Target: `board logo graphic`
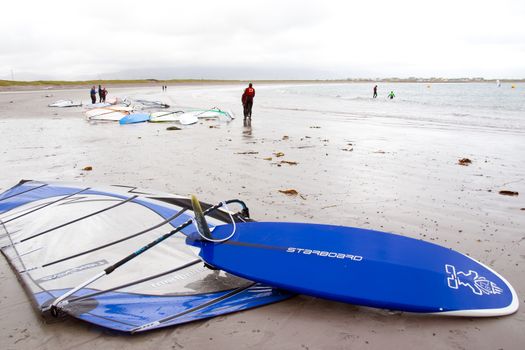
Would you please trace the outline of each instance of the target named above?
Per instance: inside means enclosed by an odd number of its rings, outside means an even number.
[[[464,286],[470,288],[473,293],[477,295],[489,295],[500,294],[504,291],[494,283],[490,281],[486,278],[479,275],[476,271],[470,270],[467,272],[460,271],[456,271],[455,266],[446,264],[445,269],[449,277],[447,278],[448,286],[453,289],[459,289],[460,286]]]

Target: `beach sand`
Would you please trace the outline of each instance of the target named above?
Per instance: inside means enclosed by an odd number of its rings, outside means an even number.
[[[469,255],[498,271],[515,287],[520,300],[520,310],[514,315],[497,318],[458,318],[411,314],[356,306],[303,296],[257,309],[134,336],[117,334],[73,319],[47,324],[34,309],[4,258],[0,259],[0,336],[2,349],[119,349],[220,349],[229,347],[263,349],[380,349],[393,347],[404,349],[521,349],[525,341],[525,149],[523,134],[480,128],[460,127],[333,112],[318,113],[314,102],[300,104],[292,99],[276,98],[274,85],[258,86],[251,127],[243,127],[240,97],[244,85],[170,86],[164,94],[159,87],[108,87],[111,96],[131,96],[162,100],[177,107],[206,108],[216,106],[234,111],[238,118],[229,124],[205,120],[177,131],[168,131],[165,124],[146,124],[123,126],[113,123],[91,124],[85,121],[81,108],[50,108],[46,105],[59,99],[88,100],[88,89],[73,89],[0,92],[0,191],[4,191],[22,179],[76,181],[92,184],[123,184],[186,195],[193,193],[209,204],[234,197],[246,201],[255,220],[310,222],[354,226],[392,232],[437,243]],[[512,197],[498,194],[500,190],[518,191],[521,195]],[[278,191],[294,188],[300,195],[288,196]],[[472,159],[470,166],[457,165],[460,158]],[[90,165],[93,171],[81,170]]]

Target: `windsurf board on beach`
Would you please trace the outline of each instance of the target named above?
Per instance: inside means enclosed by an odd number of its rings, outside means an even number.
[[[90,120],[97,121],[95,120],[104,121],[102,120],[109,121],[118,121],[130,113],[126,111],[120,111],[107,108],[98,108],[96,109],[92,109],[85,112],[86,117]]]
[[[89,120],[112,121],[119,121],[123,118],[129,114],[133,112],[133,107],[120,105],[111,105],[113,106],[108,106],[101,108],[97,108],[91,109],[85,112],[85,114]]]
[[[93,103],[95,104],[89,103],[87,103],[82,106],[87,109],[100,108],[107,107],[113,105],[110,103]]]
[[[183,111],[160,111],[158,112],[152,112],[151,115],[149,122],[159,123],[164,122],[175,122],[179,121],[179,118],[182,112]]]
[[[149,120],[150,118],[150,114],[148,113],[132,113],[125,116],[121,119],[120,118],[119,122],[121,125],[139,123],[145,122]]]
[[[120,111],[131,112],[135,109],[131,106],[119,105],[110,105],[112,106],[104,107],[111,110]]]
[[[59,100],[55,102],[48,105],[50,107],[58,107],[62,108],[69,107],[75,107],[82,106],[82,102],[75,102],[71,100]]]
[[[191,113],[190,113],[187,112],[180,115],[179,114],[178,120],[180,124],[185,125],[190,125],[194,124],[198,122],[198,117]]]
[[[140,109],[157,108],[168,108],[171,107],[167,104],[161,101],[155,101],[140,99],[132,99],[133,103],[134,103],[136,108]]]
[[[186,243],[197,248],[199,256],[208,264],[241,277],[299,293],[353,304],[419,313],[435,313],[458,316],[499,316],[514,313],[518,308],[519,302],[513,287],[498,273],[474,259],[450,249],[424,241],[388,233],[351,227],[297,223],[249,222],[233,225],[219,225],[212,230],[212,238],[220,240],[233,235],[222,243],[212,242],[197,233],[191,235],[186,239]]]
[[[198,118],[216,118],[225,121],[230,121],[235,118],[234,117],[233,113],[230,111],[224,111],[216,107],[213,108],[205,110],[199,110],[187,111],[186,114],[191,115],[193,115]]]

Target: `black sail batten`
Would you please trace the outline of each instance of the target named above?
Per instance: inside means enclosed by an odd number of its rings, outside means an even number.
[[[192,254],[184,238],[193,233],[194,214],[186,197],[127,186],[104,186],[99,188],[81,183],[70,183],[30,181],[12,187],[0,196],[0,246],[11,267],[30,297],[35,309],[45,317],[50,316],[66,315],[106,328],[124,332],[141,332],[245,310],[286,299],[288,295],[268,286],[254,287],[253,282],[227,273],[207,269],[200,258]],[[237,199],[212,205],[203,203],[202,207],[206,210],[208,226],[214,227],[235,222],[250,221],[245,207]],[[110,277],[106,275],[142,254],[144,257]],[[166,240],[178,232],[176,239]]]
[[[7,229],[1,220],[0,219],[0,223],[4,229],[11,243],[8,247],[12,248],[16,254],[18,260],[24,270],[26,269],[25,264],[21,256],[13,242],[9,233]],[[52,298],[54,298],[54,296],[47,290],[41,286],[39,282],[37,282],[28,272],[27,276],[34,285],[47,294]],[[16,268],[11,260],[8,260],[9,264],[14,271],[18,272]],[[26,285],[24,283],[24,290],[29,293],[29,292]],[[35,303],[34,299],[32,303]]]
[[[135,195],[123,201],[119,202],[116,204],[86,215],[81,217],[65,223],[46,230],[21,240],[20,239],[20,243],[23,242],[27,241],[47,233],[66,226],[77,222],[93,216],[114,208],[129,202],[137,198],[139,196]]]
[[[126,322],[122,320],[118,320],[114,318],[105,317],[100,315],[95,314],[91,312],[90,312],[85,313],[91,316],[91,317],[105,320],[109,321],[113,323],[117,323],[122,324],[128,326],[137,326],[134,324],[132,324],[128,322]]]
[[[43,202],[45,203],[41,203],[35,204],[28,208],[25,208],[21,210],[18,206],[4,212],[0,214],[1,215],[0,220],[5,220],[9,218],[34,209],[39,208],[45,205],[50,202]]]
[[[199,310],[211,305],[212,305],[229,298],[243,292],[251,287],[257,283],[253,282],[250,285],[238,288],[222,296],[217,298],[210,301],[189,309],[177,314],[165,317],[154,322],[151,322],[131,330],[131,334],[132,333],[150,328],[150,325],[157,325],[168,322],[177,318]]]
[[[192,266],[202,261],[200,259],[196,259],[192,261],[183,265],[167,271],[151,276],[121,285],[100,291],[95,292],[72,298],[67,300],[70,303],[76,302],[96,296],[100,295],[120,289],[125,288],[151,280],[158,278],[171,273],[179,271]]]
[[[90,187],[86,188],[76,192],[60,198],[54,201],[45,204],[34,209],[19,215],[13,218],[7,219],[9,220],[4,221],[4,223],[8,223],[12,221],[27,215],[35,212],[51,205],[65,200],[81,193],[86,191],[90,189]]]
[[[191,219],[176,227],[176,228],[145,245],[105,269],[98,274],[87,280],[55,299],[55,301],[49,306],[44,309],[44,311],[51,311],[51,315],[58,316],[59,314],[60,304],[70,296],[99,279],[110,274],[115,270],[147,251],[193,223]],[[221,207],[224,203],[219,203],[207,209],[204,214],[214,211]],[[229,201],[224,202],[228,203]]]
[[[136,233],[108,243],[89,250],[84,251],[70,256],[53,261],[42,265],[42,267],[47,267],[64,261],[84,255],[114,245],[136,237],[143,234],[151,231],[162,226],[167,224],[188,210],[183,209],[165,220],[153,226]]]
[[[20,195],[25,193],[30,192],[43,187],[47,186],[47,184],[44,184],[39,186],[33,187],[22,192],[17,193],[6,197],[5,198],[1,198],[0,201],[3,201]]]
[[[6,233],[4,234],[0,234],[0,239],[2,239],[8,236],[9,234],[10,233]],[[12,231],[11,234],[12,235],[23,230],[19,229],[18,230]],[[3,246],[1,247],[0,248],[1,249],[2,249],[5,247]],[[0,223],[2,223],[2,221],[0,218]]]

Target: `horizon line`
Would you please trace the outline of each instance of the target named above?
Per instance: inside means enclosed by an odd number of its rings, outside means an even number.
[[[187,83],[210,82],[229,82],[233,83],[240,82],[257,82],[261,83],[270,82],[417,82],[425,83],[456,82],[525,82],[525,78],[495,78],[473,77],[450,78],[444,77],[389,77],[385,78],[345,78],[323,79],[230,79],[190,78],[182,78],[160,79],[155,78],[133,79],[99,79],[77,80],[56,80],[52,79],[28,80],[18,80],[0,79],[0,86],[35,85],[61,85],[84,84],[91,84],[99,82],[109,82],[117,84],[134,83]]]

